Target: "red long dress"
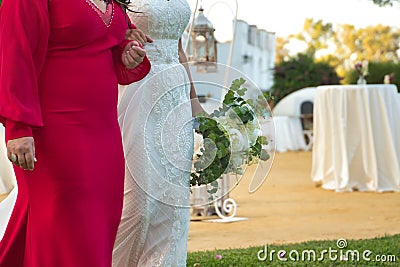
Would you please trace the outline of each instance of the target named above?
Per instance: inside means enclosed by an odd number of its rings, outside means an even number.
[[[124,12],[116,2],[109,4],[104,14],[88,0],[4,0],[1,8],[0,19],[0,120],[6,126],[6,140],[27,136],[34,136],[37,162],[34,171],[24,171],[15,166],[19,192],[15,207],[3,239],[0,243],[0,267],[96,267],[111,266],[112,249],[121,215],[123,196],[124,163],[121,136],[117,118],[117,83],[127,84],[141,79],[149,72],[150,64],[147,59],[135,69],[129,70],[122,65],[121,52],[128,41],[123,40],[127,24]]]

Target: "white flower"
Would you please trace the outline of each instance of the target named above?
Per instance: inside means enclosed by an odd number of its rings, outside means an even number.
[[[231,171],[237,170],[235,169],[240,168],[243,163],[244,159],[243,156],[245,156],[241,153],[232,153],[231,156],[230,161],[231,167],[234,169]]]
[[[203,136],[199,134],[194,131],[194,153],[193,158],[196,159],[197,159],[198,156],[196,155],[202,155],[201,149],[203,148],[204,150],[204,143]]]
[[[229,111],[225,116],[220,117],[216,118],[216,119],[228,133],[229,135],[231,147],[232,152],[247,151],[250,147],[249,139],[249,135],[250,131],[245,128],[242,122],[238,116]],[[250,130],[253,132],[253,129]],[[249,127],[252,128],[252,126]]]
[[[232,152],[237,152],[247,150],[249,149],[247,138],[246,139],[242,132],[237,129],[233,128],[231,128],[230,130],[229,128],[229,132],[231,147]]]
[[[367,60],[363,60],[362,63],[363,74],[365,77],[368,73],[368,66],[369,62]]]
[[[256,119],[254,119],[245,124],[246,128],[246,129],[250,146],[253,146],[256,142],[260,131],[258,123]]]
[[[389,73],[391,74],[386,74],[384,77],[384,84],[392,84],[393,82],[394,77],[394,73]]]
[[[241,120],[237,114],[232,110],[228,110],[225,114],[224,116],[219,117],[215,118],[217,122],[218,122],[228,131],[229,128],[237,128],[238,125],[243,124]]]
[[[390,84],[390,79],[389,75],[385,75],[384,78],[384,84]]]

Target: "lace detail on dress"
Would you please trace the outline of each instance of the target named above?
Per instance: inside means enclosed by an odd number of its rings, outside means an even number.
[[[175,206],[186,206],[190,196],[189,183],[190,170],[192,162],[193,140],[191,117],[190,90],[189,83],[186,73],[182,65],[174,65],[156,74],[151,79],[157,83],[152,85],[152,90],[149,94],[148,98],[150,101],[146,103],[147,97],[143,101],[143,114],[148,114],[144,127],[145,131],[145,150],[149,159],[151,159],[151,167],[157,176],[153,176],[153,182],[147,184],[154,198],[167,204]]]
[[[149,59],[152,63],[164,63],[168,64],[173,63],[179,63],[178,52],[178,41],[182,34],[186,28],[191,15],[190,8],[186,0],[173,0],[169,1],[165,0],[135,0],[131,5],[131,10],[142,12],[140,13],[130,13],[129,15],[133,23],[140,29],[153,38],[154,42],[152,43],[146,44],[145,48]]]
[[[145,48],[147,56],[152,63],[159,64],[170,64],[172,63],[179,64],[178,47],[178,40],[154,40],[154,42],[152,43],[146,44]]]

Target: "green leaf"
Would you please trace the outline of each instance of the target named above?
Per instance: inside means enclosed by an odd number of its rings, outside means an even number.
[[[199,127],[199,132],[201,133],[206,131],[208,127],[206,127],[208,126],[203,123],[201,123]]]
[[[208,138],[214,141],[215,142],[217,140],[218,136],[213,132],[214,133],[210,133],[208,136]]]
[[[217,111],[219,110],[214,110],[214,112],[210,115],[214,117],[219,117],[220,113],[220,112]]]
[[[242,78],[238,78],[240,79],[236,79],[232,82],[231,87],[232,88],[238,89],[239,88],[244,84],[245,84],[246,80]]]
[[[213,188],[209,190],[206,191],[211,194],[215,194],[217,192],[218,188]]]
[[[225,96],[223,102],[226,106],[227,105],[231,104],[235,102],[235,95],[233,91],[228,91],[226,95],[225,93]]]
[[[264,149],[262,149],[260,157],[261,160],[266,161],[270,159],[270,156],[268,152]]]
[[[213,181],[211,184],[212,187],[217,188],[218,188],[218,181]]]
[[[223,143],[217,143],[218,152],[222,153],[221,154],[221,157],[218,158],[226,157],[225,156],[227,155],[226,148]]]
[[[263,145],[268,145],[268,141],[267,137],[263,136],[258,136],[257,141],[257,143],[259,143]]]
[[[238,89],[237,92],[238,95],[243,96],[244,96],[247,90],[247,88],[241,88],[243,89]]]

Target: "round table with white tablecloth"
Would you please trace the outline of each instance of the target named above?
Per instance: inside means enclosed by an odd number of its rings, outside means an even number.
[[[311,179],[317,183],[321,183],[323,188],[339,191],[400,191],[400,102],[395,85],[370,85],[319,86],[317,90],[314,105],[314,141]]]

